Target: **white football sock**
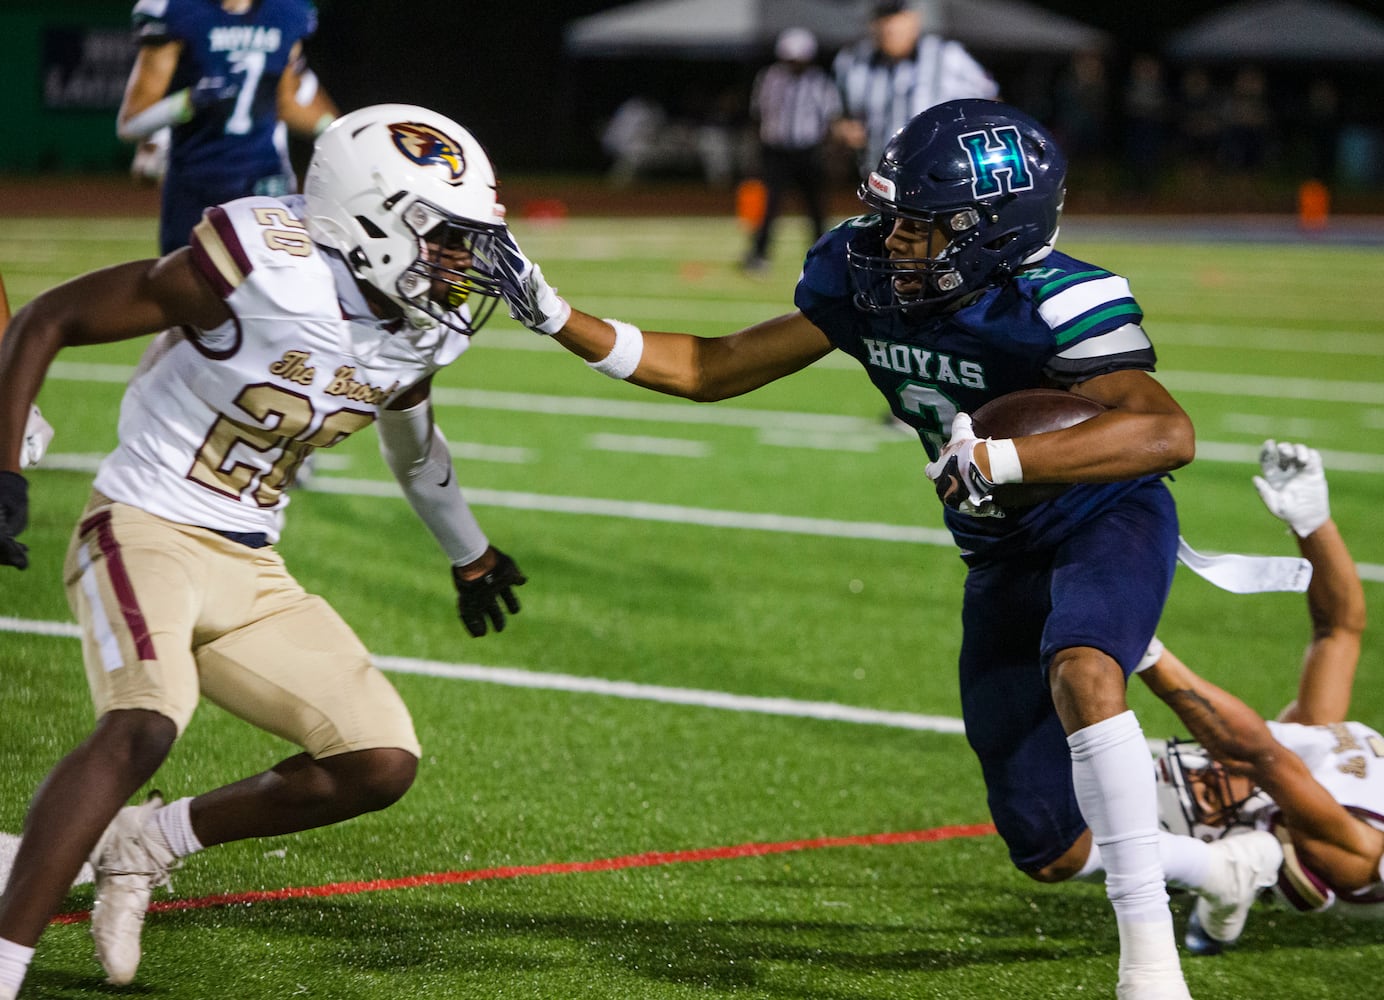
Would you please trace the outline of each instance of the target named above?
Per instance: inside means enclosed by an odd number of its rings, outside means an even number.
[[[1154,772],[1150,751],[1133,711],[1127,711],[1082,729],[1068,736],[1076,797],[1107,871],[1106,890],[1116,914],[1121,944],[1120,968],[1179,969],[1178,956],[1160,856]]]
[[[1194,837],[1177,835],[1160,830],[1159,849],[1166,881],[1182,889],[1197,891],[1203,888],[1210,869],[1211,859],[1210,845]]]
[[[1159,853],[1167,882],[1191,891],[1198,891],[1204,887],[1210,864],[1210,845],[1198,839],[1160,831],[1159,838]],[[1102,853],[1098,845],[1092,843],[1088,857],[1082,868],[1073,876],[1074,880],[1089,882],[1105,881],[1106,875]]]
[[[161,807],[155,811],[153,817],[157,828],[175,858],[183,858],[204,848],[192,829],[190,818],[190,809],[191,797],[184,797]]]
[[[17,944],[6,939],[0,938],[0,996],[14,997],[18,992],[26,976],[35,949]]]

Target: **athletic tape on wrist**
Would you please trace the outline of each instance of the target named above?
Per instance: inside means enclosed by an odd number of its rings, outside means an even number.
[[[644,345],[642,332],[637,326],[621,321],[607,318],[603,320],[615,329],[616,339],[611,351],[601,360],[587,363],[589,368],[615,379],[624,380],[634,373],[640,362]]]
[[[562,330],[570,318],[572,309],[569,303],[560,296],[556,294],[556,290],[548,286],[548,290],[555,303],[551,308],[543,307],[545,312],[551,313],[547,319],[535,326],[530,328],[535,332],[544,335],[551,336]],[[541,282],[541,272],[536,264],[533,270]]]
[[[161,128],[186,122],[191,119],[194,111],[191,102],[191,94],[189,88],[184,88],[161,99],[142,111],[132,116],[122,124],[117,124],[117,136],[124,141],[139,142],[151,136]]]
[[[990,466],[989,481],[994,485],[1022,483],[1022,469],[1015,445],[1012,439],[986,439],[987,453]]]

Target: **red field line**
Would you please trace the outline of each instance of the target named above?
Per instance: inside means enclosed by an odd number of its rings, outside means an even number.
[[[659,851],[585,861],[502,867],[425,874],[391,879],[334,883],[153,902],[149,912],[190,910],[307,898],[319,898],[368,892],[547,875],[610,871],[694,862],[732,859],[837,847],[876,846],[931,842],[989,835],[997,832],[991,824],[970,824],[911,831],[746,844],[668,852]],[[59,914],[52,922],[69,925],[90,920],[90,910]]]

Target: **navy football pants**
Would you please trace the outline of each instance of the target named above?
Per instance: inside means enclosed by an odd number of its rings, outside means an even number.
[[[190,178],[171,170],[165,178],[162,186],[159,235],[161,255],[189,244],[192,228],[201,221],[205,208],[255,194],[278,197],[296,190],[295,179],[277,170],[264,175],[253,171],[231,177],[194,176]]]
[[[1048,688],[1047,669],[1056,651],[1077,646],[1092,646],[1115,658],[1128,677],[1153,636],[1170,588],[1176,562],[1178,527],[1174,501],[1162,481],[1152,480],[1079,527],[1058,546],[985,563],[969,570],[964,593],[960,685],[967,738],[981,761],[991,814],[1017,868],[1033,872],[1061,856],[1086,827],[1075,798],[1068,746]]]

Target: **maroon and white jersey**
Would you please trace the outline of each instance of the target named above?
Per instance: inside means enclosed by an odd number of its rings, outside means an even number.
[[[1363,821],[1384,831],[1384,735],[1359,722],[1311,726],[1271,722],[1267,723],[1275,739],[1302,759],[1318,782],[1329,791],[1338,802]],[[1277,888],[1280,895],[1291,905],[1300,910],[1318,910],[1330,907],[1337,915],[1384,920],[1384,872],[1377,883],[1357,893],[1334,893],[1321,878],[1301,865],[1289,848],[1285,848],[1285,861]],[[1272,829],[1279,820],[1277,808],[1270,801],[1254,815],[1256,826]]]
[[[294,473],[313,449],[332,446],[373,421],[378,411],[409,387],[458,358],[470,340],[442,324],[423,329],[375,318],[343,261],[312,243],[302,218],[301,196],[283,198],[249,197],[209,209],[192,234],[192,260],[232,313],[231,319],[212,330],[183,329],[163,332],[149,347],[121,402],[118,447],[102,462],[94,487],[106,496],[173,521],[228,532],[264,535],[276,542]]]

